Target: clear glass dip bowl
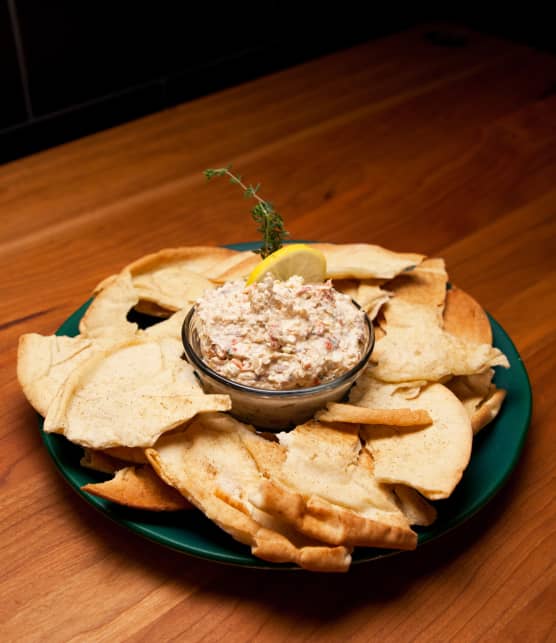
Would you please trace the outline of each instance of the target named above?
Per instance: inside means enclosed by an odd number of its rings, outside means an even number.
[[[336,379],[316,386],[287,390],[273,390],[251,387],[226,378],[209,367],[203,360],[199,346],[198,319],[194,306],[185,318],[182,329],[182,338],[187,360],[193,367],[206,393],[229,394],[232,401],[231,414],[236,418],[260,428],[276,431],[291,428],[308,420],[328,402],[336,402],[344,398],[351,386],[363,371],[371,355],[374,345],[374,334],[372,325],[365,314],[367,334],[362,357],[356,365]]]

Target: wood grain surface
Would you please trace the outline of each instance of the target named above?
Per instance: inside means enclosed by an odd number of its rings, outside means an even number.
[[[430,31],[451,28],[436,25],[408,31],[254,81],[91,137],[0,167],[0,325],[1,395],[0,454],[1,564],[0,639],[4,641],[296,641],[300,640],[409,641],[556,641],[555,525],[556,219],[556,57],[466,31],[457,46],[439,46]],[[513,338],[528,370],[533,388],[534,412],[524,451],[509,481],[485,509],[454,531],[416,551],[357,566],[344,575],[259,571],[216,564],[168,551],[113,524],[78,497],[60,477],[41,442],[35,414],[19,389],[15,371],[17,338],[25,332],[51,333],[86,299],[97,282],[143,254],[176,245],[232,243],[256,239],[256,231],[238,190],[223,181],[206,184],[201,170],[230,163],[250,181],[262,183],[264,194],[283,215],[292,238],[339,242],[367,241],[395,249],[445,257],[451,280],[477,298]]]

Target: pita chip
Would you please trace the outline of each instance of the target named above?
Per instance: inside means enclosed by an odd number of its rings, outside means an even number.
[[[444,329],[451,334],[471,343],[478,344],[492,344],[493,339],[491,326],[487,315],[481,305],[473,298],[465,292],[456,288],[451,288],[446,295],[446,307],[444,313]]]
[[[187,272],[193,272],[207,277],[213,270],[219,270],[220,265],[233,259],[239,252],[228,248],[205,246],[184,246],[186,247],[168,248],[142,256],[125,267],[121,272],[127,272],[132,278],[155,274],[159,271],[168,268],[179,270],[183,269]],[[96,294],[111,285],[118,275],[111,275],[98,284],[94,290]]]
[[[218,269],[221,264],[240,254],[238,251],[227,248],[211,246],[185,246],[174,248],[167,248],[151,254],[146,255],[129,264],[126,268],[134,278],[149,274],[153,275],[162,270],[169,268],[179,271],[183,269],[188,273],[192,272],[206,276],[214,269]]]
[[[391,251],[376,245],[366,244],[339,244],[318,243],[311,245],[325,254],[327,265],[327,276],[332,279],[391,279],[402,272],[413,269],[424,259],[423,255],[412,253],[399,253]]]
[[[169,317],[163,321],[154,324],[148,327],[144,330],[139,331],[139,334],[145,337],[153,340],[164,339],[166,338],[181,341],[181,332],[184,320],[190,308],[185,308],[174,313]]]
[[[432,419],[428,411],[421,409],[400,408],[398,409],[375,409],[348,404],[338,403],[327,403],[326,409],[317,412],[316,419],[322,422],[338,422],[368,424],[389,425],[400,427],[410,427],[427,425],[431,423]]]
[[[497,388],[492,381],[494,373],[493,369],[486,369],[482,372],[475,374],[455,376],[447,384],[448,388],[461,400],[471,419],[474,434],[478,432],[493,420],[500,410],[506,395],[506,391]],[[481,305],[472,297],[460,289],[453,288],[447,292],[446,308],[444,312],[444,326],[446,331],[459,338],[473,344],[492,344],[492,329],[487,315]]]
[[[362,426],[361,434],[374,462],[376,479],[386,483],[403,484],[415,489],[430,500],[446,498],[450,495],[459,481],[470,460],[473,435],[469,418],[460,401],[442,384],[432,384],[422,390],[417,398],[409,400],[399,393],[394,385],[389,385],[369,377],[363,377],[358,380],[350,396],[351,402],[372,408],[398,408],[402,406],[417,409],[426,409],[432,418],[432,424],[412,431],[389,426],[375,427]]]
[[[472,344],[447,332],[435,322],[435,313],[426,307],[400,301],[396,303],[397,324],[387,323],[385,335],[377,341],[371,359],[373,364],[369,367],[373,377],[388,382],[442,381],[454,375],[469,375],[481,372],[493,366],[509,367],[509,362],[501,351],[489,344]]]
[[[95,450],[87,448],[84,448],[83,455],[80,460],[80,465],[85,468],[95,471],[110,474],[115,474],[117,470],[124,468],[127,463],[102,451]]]
[[[393,490],[397,500],[397,504],[408,520],[411,525],[422,526],[428,526],[434,523],[437,517],[437,510],[415,490],[404,485],[394,485]]]
[[[139,302],[139,294],[135,289],[129,273],[123,272],[114,279],[95,297],[79,323],[79,330],[82,336],[94,338],[107,336],[116,341],[134,336],[138,329],[137,324],[129,322],[127,318],[128,312]]]
[[[388,283],[388,290],[393,295],[386,312],[387,323],[398,323],[397,302],[404,302],[429,308],[434,314],[436,323],[442,326],[442,317],[445,305],[447,282],[448,278],[443,259],[438,258],[426,259],[412,271],[400,275]],[[399,314],[403,316],[407,309],[403,306]]]
[[[104,291],[114,285],[114,281],[127,274],[138,298],[133,306],[141,312],[155,316],[166,316],[170,313],[191,306],[206,290],[214,287],[208,276],[214,271],[219,271],[222,263],[234,260],[236,256],[242,254],[231,249],[205,246],[193,246],[189,247],[169,248],[142,257],[125,267],[117,278],[111,276],[98,285],[94,292]]]
[[[492,383],[493,369],[489,369],[476,375],[454,377],[445,385],[459,398],[470,417],[474,435],[488,424],[498,415],[506,395],[506,391],[498,388]]]
[[[199,413],[229,410],[232,404],[228,395],[205,395],[200,388],[190,365],[179,357],[182,348],[176,340],[152,342],[135,339],[94,355],[72,371],[56,395],[45,418],[44,428],[46,432],[62,433],[70,440],[85,447],[104,449],[117,446],[136,447],[151,447],[160,435],[182,425]]]
[[[197,299],[201,297],[205,291],[216,287],[209,279],[197,273],[187,270],[181,266],[171,265],[162,267],[154,271],[140,274],[133,277],[133,284],[141,302],[149,302],[158,308],[172,312],[191,307]]]
[[[75,337],[59,336],[44,336],[33,333],[23,335],[19,338],[17,361],[17,377],[24,393],[29,402],[38,413],[45,416],[57,392],[73,369],[88,359],[98,350],[91,339],[80,336]]]
[[[347,295],[358,303],[365,312],[371,321],[375,319],[383,305],[388,302],[392,294],[388,291],[384,290],[380,287],[384,280],[376,279],[359,280],[355,279],[341,279],[333,281],[333,285],[335,289]]]
[[[501,408],[507,393],[504,389],[495,388],[475,409],[471,416],[471,423],[474,434],[476,434],[496,418]]]
[[[371,283],[372,280],[365,280],[360,282],[355,298],[357,302],[366,313],[371,321],[375,319],[382,308],[389,301],[392,296],[392,292],[384,290],[378,285]]]
[[[177,511],[191,508],[191,504],[175,489],[165,483],[148,465],[126,467],[117,471],[112,479],[98,483],[90,483],[81,487],[82,491],[115,503],[136,509],[152,511]]]
[[[206,273],[206,276],[216,283],[222,283],[247,277],[250,273],[261,260],[260,255],[251,251],[243,251],[225,261],[217,267]]]

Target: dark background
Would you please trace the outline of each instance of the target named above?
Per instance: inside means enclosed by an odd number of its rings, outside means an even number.
[[[142,3],[123,0],[0,0],[0,162],[11,160],[289,66],[423,23],[441,21],[449,25],[431,33],[440,47],[461,46],[456,27],[465,26],[552,52],[556,51],[554,33],[547,15],[532,11],[530,6],[515,8],[505,5],[502,12],[492,18],[477,10],[456,7],[440,10],[408,9],[398,6],[389,10],[379,5],[348,0],[328,6],[324,2],[281,1],[226,3],[146,1]]]

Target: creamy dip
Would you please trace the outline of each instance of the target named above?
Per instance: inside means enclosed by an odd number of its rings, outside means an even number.
[[[367,336],[365,314],[355,306],[349,297],[335,290],[330,282],[320,283],[305,283],[301,277],[295,276],[286,281],[276,281],[269,275],[262,281],[248,286],[242,281],[233,281],[207,293],[196,303],[201,356],[210,368],[230,380],[261,389],[284,390],[315,386],[335,379],[356,365],[364,353]]]

